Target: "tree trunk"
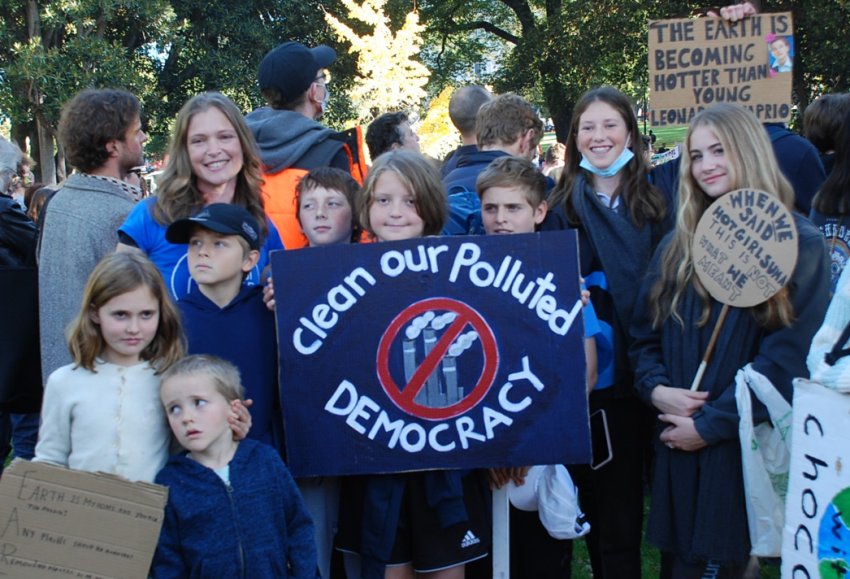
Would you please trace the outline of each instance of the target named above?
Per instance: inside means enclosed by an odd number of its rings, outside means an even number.
[[[49,127],[45,127],[39,119],[37,119],[39,147],[40,158],[39,163],[41,170],[41,180],[46,184],[53,184],[57,183],[56,176],[56,166],[54,158],[54,149],[52,132]]]
[[[62,183],[67,177],[67,166],[64,148],[61,143],[60,144],[57,139],[57,152],[56,156],[57,178],[57,182]]]

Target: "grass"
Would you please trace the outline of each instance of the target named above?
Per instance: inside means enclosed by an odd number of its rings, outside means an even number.
[[[683,141],[687,130],[687,126],[681,126],[677,127],[661,127],[651,129],[657,137],[655,147],[657,149],[662,146],[671,147]],[[556,136],[554,132],[546,132],[541,141],[541,146],[544,151],[550,146],[556,142]]]
[[[663,146],[669,148],[683,141],[687,130],[687,126],[680,126],[678,127],[661,127],[651,129],[657,138],[654,147],[656,150]]]
[[[572,579],[593,579],[589,555],[584,540],[576,540],[573,549]],[[660,553],[653,547],[644,541],[642,548],[642,578],[647,579],[652,579],[659,576],[660,568]],[[763,562],[761,566],[760,579],[780,579],[780,570],[778,564],[767,564]],[[644,524],[647,520],[650,500],[646,499],[644,505]]]

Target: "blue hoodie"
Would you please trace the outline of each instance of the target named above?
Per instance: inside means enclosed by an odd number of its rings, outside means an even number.
[[[194,287],[178,304],[181,314],[190,354],[212,354],[232,362],[240,371],[246,397],[254,400],[250,409],[253,424],[247,436],[272,445],[283,454],[282,423],[278,386],[278,355],[274,315],[266,307],[262,299],[262,286],[243,286],[235,298],[222,309]]]
[[[484,233],[480,202],[476,190],[476,182],[479,174],[485,170],[493,160],[509,154],[503,151],[492,150],[484,151],[473,150],[457,154],[457,167],[443,178],[443,183],[447,193],[450,212],[443,231],[443,235],[479,235]]]
[[[243,440],[228,466],[230,484],[226,484],[215,472],[185,455],[173,456],[156,477],[155,482],[167,486],[169,491],[164,521],[152,568],[152,576],[156,579],[178,578],[183,579],[221,578],[236,579],[317,579],[317,558],[313,525],[300,493],[284,464],[270,447],[251,440]]]

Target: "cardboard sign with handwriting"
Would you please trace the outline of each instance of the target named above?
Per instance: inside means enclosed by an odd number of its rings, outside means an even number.
[[[41,579],[55,577],[106,578],[146,578],[158,540],[167,498],[167,488],[147,483],[133,483],[114,475],[76,471],[47,464],[16,460],[3,472],[0,487],[0,575],[22,579]]]
[[[733,102],[751,109],[761,122],[787,122],[791,116],[792,71],[795,54],[792,13],[775,13],[752,16],[733,23],[717,17],[650,21],[649,33],[650,121],[653,127],[684,125],[698,112],[718,102]]]
[[[797,230],[792,213],[774,196],[764,191],[740,189],[728,193],[716,201],[705,211],[696,229],[693,242],[693,255],[695,271],[708,292],[719,302],[738,307],[751,307],[764,302],[786,285],[795,267],[798,253]]]

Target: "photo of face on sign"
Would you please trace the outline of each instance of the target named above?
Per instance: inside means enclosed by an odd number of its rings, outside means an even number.
[[[782,36],[768,35],[766,39],[768,47],[768,55],[771,74],[780,73],[791,72],[793,67],[794,48],[792,36]]]

